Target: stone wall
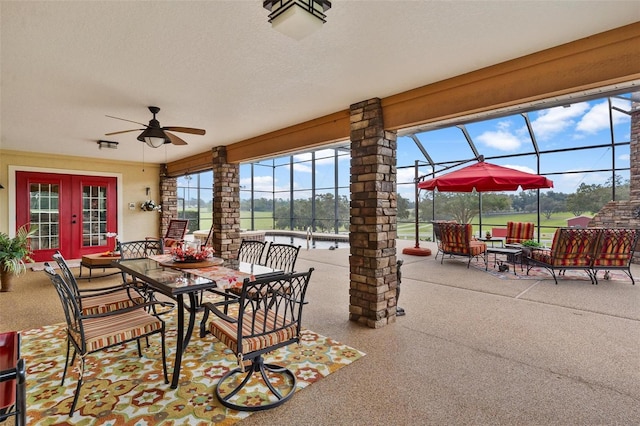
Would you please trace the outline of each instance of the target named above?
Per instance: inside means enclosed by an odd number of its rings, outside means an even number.
[[[350,212],[351,216],[349,241],[350,245],[350,320],[366,325],[372,328],[379,328],[396,320],[396,289],[397,285],[396,246],[395,247],[397,206],[396,193],[396,132],[384,131],[384,126],[380,99],[371,99],[351,106],[351,176],[350,187],[351,197]]]
[[[640,103],[633,103],[631,117],[630,148],[630,199],[627,201],[611,201],[604,206],[594,217],[590,223],[591,226],[629,228],[635,228],[640,229]],[[633,263],[640,263],[640,244],[636,246]]]

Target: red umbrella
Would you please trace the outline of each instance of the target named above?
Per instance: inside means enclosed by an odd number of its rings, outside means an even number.
[[[544,188],[553,188],[553,182],[544,176],[528,173],[505,167],[484,162],[478,162],[478,163],[468,166],[435,178],[424,181],[418,183],[418,188],[429,190],[437,189],[442,192],[471,192],[474,190],[478,192],[501,191],[514,191],[520,188],[526,190]]]

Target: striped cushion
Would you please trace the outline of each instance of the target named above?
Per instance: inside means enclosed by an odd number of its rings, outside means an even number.
[[[520,243],[520,242],[533,239],[534,229],[534,223],[528,222],[512,222],[507,222],[507,227],[506,244]]]
[[[594,266],[601,266],[624,267],[628,265],[630,261],[633,248],[632,245],[635,239],[636,230],[632,229],[603,229],[602,234],[600,247],[595,256],[594,262]]]
[[[125,288],[123,290],[105,294],[93,296],[84,296],[81,301],[83,315],[94,315],[121,309],[144,303],[144,298],[131,289],[131,298],[129,297],[129,293]]]
[[[86,343],[86,349],[88,353],[119,343],[125,342],[158,330],[162,329],[162,322],[142,309],[102,318],[91,318],[83,320]],[[80,342],[80,337],[78,333],[72,332],[72,337],[78,342]]]
[[[473,229],[471,224],[442,223],[440,225],[443,251],[476,256],[482,253],[486,250],[486,244],[479,241],[473,241],[471,240]]]
[[[237,336],[238,332],[238,323],[232,323],[222,320],[210,321],[209,328],[211,333],[235,353],[248,354],[254,351],[266,348],[275,344],[293,339],[297,336],[296,325],[295,323],[281,330],[269,332],[260,336],[245,338],[242,339],[242,347],[240,351],[238,348]],[[259,331],[262,331],[262,325],[265,319],[265,312],[261,310],[255,313],[256,325],[256,330],[251,330],[254,314],[253,312],[245,312],[243,318],[243,335],[255,334]],[[275,324],[282,324],[286,321],[273,311],[269,310],[266,324],[265,331],[273,330],[276,326]]]

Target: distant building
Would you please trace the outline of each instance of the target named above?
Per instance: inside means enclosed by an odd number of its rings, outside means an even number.
[[[582,216],[578,216],[567,219],[567,227],[585,228],[589,226],[589,223],[592,219],[592,217],[581,215]]]

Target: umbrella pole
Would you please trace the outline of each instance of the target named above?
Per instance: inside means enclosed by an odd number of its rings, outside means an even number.
[[[403,249],[402,253],[404,254],[420,256],[429,256],[433,252],[428,248],[420,248],[419,241],[419,190],[417,186],[417,182],[419,178],[418,173],[418,160],[415,163],[415,179],[416,183],[415,188],[415,203],[414,201],[415,209],[415,246],[412,248],[408,247]]]

